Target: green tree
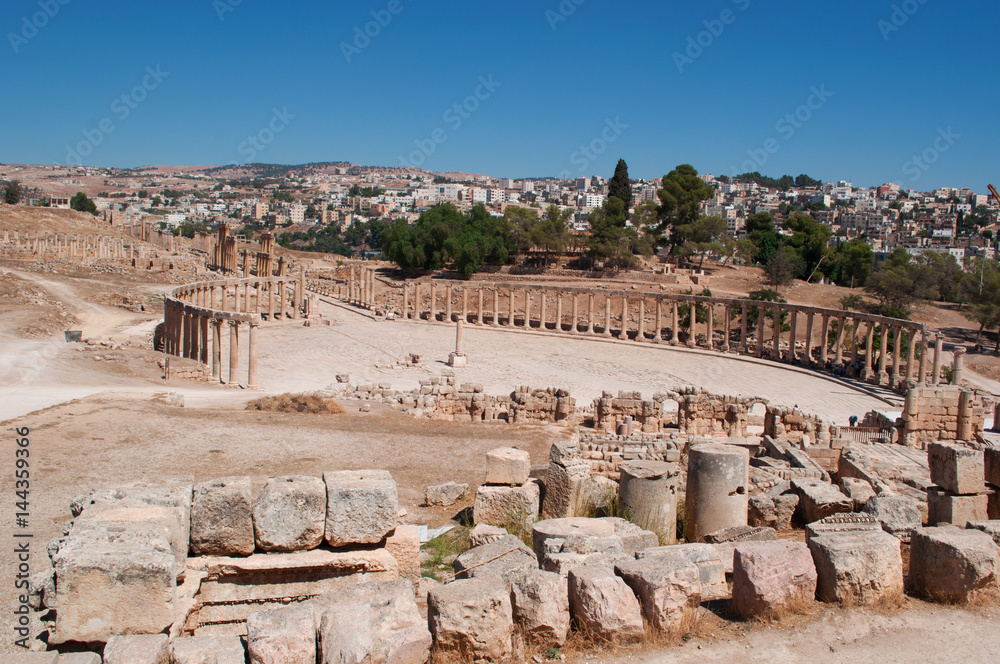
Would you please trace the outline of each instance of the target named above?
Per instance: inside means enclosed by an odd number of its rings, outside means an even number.
[[[626,219],[623,201],[615,197],[609,197],[602,206],[589,215],[590,235],[587,242],[588,254],[592,264],[600,264],[607,268],[618,270],[631,267],[635,262],[635,257],[631,249],[631,239],[626,233]]]
[[[72,198],[70,202],[71,209],[83,212],[88,212],[96,216],[97,212],[96,204],[82,192],[77,192]]]
[[[837,285],[853,288],[865,286],[870,275],[874,261],[874,255],[871,248],[865,240],[855,239],[841,245],[837,252],[834,270],[834,280]]]
[[[617,198],[623,202],[626,210],[631,207],[633,199],[632,189],[628,173],[628,168],[626,163],[623,159],[619,159],[616,166],[614,174],[609,183],[609,196]]]
[[[14,180],[9,182],[4,183],[3,190],[3,197],[4,203],[11,205],[15,205],[21,202],[23,195],[23,190],[19,180]]]
[[[969,306],[962,311],[963,315],[969,320],[980,324],[976,339],[977,344],[985,330],[998,329],[997,345],[994,352],[1000,352],[1000,264],[993,260],[983,258],[979,258],[972,264],[972,269],[962,282],[962,289]]]
[[[715,190],[700,178],[696,169],[688,164],[682,164],[662,178],[662,189],[656,192],[660,201],[659,214],[659,224],[655,232],[659,243],[669,246],[671,251],[684,242],[682,228],[695,222],[700,216],[701,203],[715,195]]]
[[[724,250],[721,238],[728,228],[726,220],[718,216],[707,216],[700,218],[692,223],[678,228],[678,232],[684,241],[681,246],[682,254],[688,257],[692,255],[700,255],[699,270],[703,267],[705,256],[710,253],[721,254]]]
[[[777,290],[792,283],[794,279],[796,271],[796,265],[790,252],[784,249],[779,249],[765,266],[766,282]]]
[[[807,279],[816,271],[820,264],[829,253],[828,243],[832,234],[830,227],[820,223],[806,215],[799,213],[793,215],[786,221],[786,225],[793,235],[785,240],[785,246],[792,249],[802,261],[796,261],[796,278]]]

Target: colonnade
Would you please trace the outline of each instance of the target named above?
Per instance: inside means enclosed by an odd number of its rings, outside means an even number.
[[[645,293],[637,291],[550,287],[535,285],[432,281],[404,283],[402,298],[402,317],[446,322],[461,320],[481,326],[548,331],[558,334],[585,335],[735,353],[844,373],[866,381],[895,387],[904,384],[940,384],[943,338],[931,336],[923,324],[868,314],[782,303],[676,294]],[[361,290],[356,292],[353,272],[348,291],[359,295],[362,303],[371,301],[366,279],[373,279],[374,269],[360,277]],[[928,365],[933,355],[933,369]]]
[[[346,282],[323,280],[309,282],[308,289],[317,293],[338,299],[344,302],[372,310],[375,306],[375,279],[376,267],[351,266],[349,276]]]
[[[243,325],[247,325],[246,339],[248,364],[247,386],[252,389],[257,388],[257,356],[256,329],[265,321],[298,320],[306,311],[305,274],[302,270],[298,275],[287,277],[236,279],[194,283],[180,287],[164,299],[163,351],[170,355],[191,359],[211,367],[213,380],[238,386],[240,348]],[[223,364],[223,350],[229,361]],[[230,329],[227,335],[223,326],[227,324]]]
[[[142,247],[121,237],[105,235],[66,233],[50,233],[24,234],[14,231],[4,230],[2,248],[4,254],[13,254],[28,253],[44,258],[81,258],[85,261],[89,259],[133,259],[138,249],[140,259],[144,257]]]

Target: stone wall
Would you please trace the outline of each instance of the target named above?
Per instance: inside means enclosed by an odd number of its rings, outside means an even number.
[[[972,391],[953,387],[916,387],[907,392],[902,417],[902,427],[901,438],[905,445],[925,449],[929,443],[935,441],[972,440],[976,434],[981,434],[984,429],[985,407],[982,399],[977,399]]]

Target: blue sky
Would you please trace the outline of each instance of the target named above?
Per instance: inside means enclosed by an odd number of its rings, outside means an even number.
[[[716,175],[755,169],[769,176],[805,173],[824,180],[847,179],[866,186],[894,180],[908,188],[967,186],[984,193],[988,181],[1000,182],[1000,6],[994,1],[861,0],[767,3],[760,0],[613,3],[605,0],[513,0],[502,3],[406,0],[277,2],[258,0],[6,0],[2,27],[5,97],[0,161],[104,165],[347,162],[391,166],[408,163],[439,171],[469,171],[507,177],[610,175],[619,156],[627,160],[632,177],[658,178],[681,162]]]

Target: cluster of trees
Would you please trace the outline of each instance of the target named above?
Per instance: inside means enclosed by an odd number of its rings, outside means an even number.
[[[15,205],[21,202],[23,195],[23,188],[18,180],[0,182],[0,188],[2,191],[3,202],[10,205]]]
[[[342,232],[336,226],[327,226],[318,230],[311,227],[307,232],[283,233],[276,238],[276,242],[283,247],[304,251],[327,253],[351,257],[358,248],[367,247],[373,251],[382,251],[382,235],[389,225],[385,220],[374,219],[366,222],[355,222]]]
[[[822,181],[814,179],[805,174],[801,174],[793,179],[790,175],[785,175],[777,179],[765,176],[756,171],[735,176],[731,178],[727,176],[721,176],[717,178],[720,182],[728,183],[731,182],[755,182],[758,186],[786,191],[793,187],[804,188],[817,188],[822,185]]]
[[[93,200],[91,199],[82,192],[78,192],[70,199],[70,206],[73,210],[90,213],[96,216],[97,212],[97,207]]]

